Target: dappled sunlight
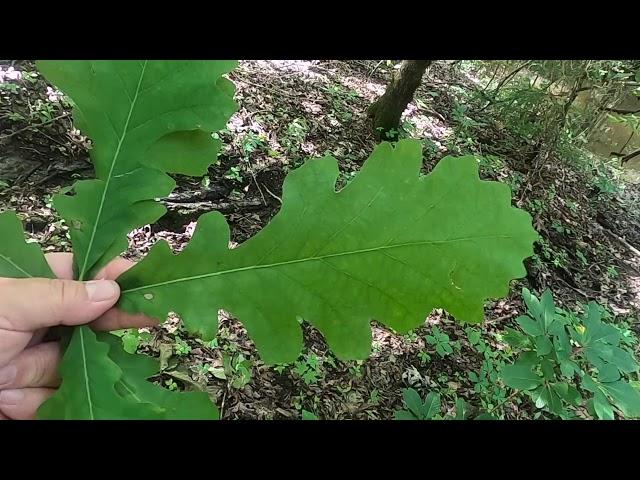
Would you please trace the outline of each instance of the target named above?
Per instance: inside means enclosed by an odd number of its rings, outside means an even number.
[[[554,418],[526,394],[505,384],[499,371],[516,360],[521,348],[506,340],[520,330],[518,320],[526,311],[523,286],[538,295],[549,288],[559,309],[574,312],[591,301],[600,303],[628,338],[640,333],[640,184],[640,156],[630,159],[623,177],[619,158],[607,158],[612,150],[633,151],[636,140],[627,130],[607,131],[608,125],[595,125],[590,139],[599,151],[585,154],[586,138],[572,132],[573,122],[583,131],[587,126],[570,116],[557,130],[545,130],[556,116],[529,94],[533,83],[545,89],[546,79],[526,68],[507,78],[523,61],[435,61],[429,66],[399,121],[397,137],[415,139],[415,162],[424,176],[437,167],[448,176],[443,156],[474,155],[483,185],[491,200],[500,199],[512,214],[516,208],[536,239],[524,262],[516,261],[520,274],[498,298],[478,298],[478,321],[484,305],[484,323],[463,323],[441,308],[405,317],[398,308],[398,325],[410,318],[421,324],[401,335],[382,325],[387,310],[377,308],[371,320],[372,350],[368,360],[340,361],[312,320],[326,332],[346,319],[341,306],[356,305],[349,312],[364,316],[356,307],[377,280],[367,263],[362,270],[362,289],[345,296],[326,318],[276,318],[301,328],[305,345],[300,356],[283,365],[265,365],[244,325],[230,312],[218,310],[219,333],[213,341],[193,337],[174,313],[162,327],[143,330],[138,351],[159,358],[164,367],[154,380],[170,390],[207,390],[225,419],[299,418],[304,410],[323,418],[390,419],[402,404],[402,390],[411,386],[424,398],[429,391],[441,395],[443,411],[450,412],[459,399],[470,403],[472,416],[489,410],[504,419]],[[282,209],[285,177],[308,160],[328,155],[336,159],[338,168],[337,191],[350,184],[378,143],[368,108],[384,93],[401,61],[355,60],[242,60],[226,77],[234,83],[237,108],[224,128],[211,135],[221,141],[220,153],[193,176],[170,174],[177,187],[156,201],[168,210],[162,219],[129,232],[125,257],[140,261],[158,241],[165,241],[174,253],[184,252],[204,214],[226,221],[234,260],[248,242],[264,241],[264,229]],[[13,209],[24,223],[25,237],[47,252],[72,250],[70,233],[76,226],[61,219],[52,200],[65,186],[94,177],[89,141],[73,124],[70,100],[41,76],[29,60],[0,65],[0,212]],[[342,196],[343,223],[333,222],[329,209],[313,207],[318,196],[308,200],[318,177],[312,165],[289,178],[288,205],[301,190],[306,205],[291,232],[268,244],[268,253],[245,270],[257,269],[260,277],[250,287],[260,294],[273,279],[267,269],[291,263],[288,242],[300,233],[303,250],[325,237],[304,225],[307,219],[324,227],[330,244],[337,234],[354,242],[393,238],[395,229],[412,236],[398,219],[415,209],[409,220],[436,234],[444,224],[447,242],[459,241],[449,233],[467,222],[470,208],[455,207],[460,199],[491,213],[475,194],[456,180],[425,205],[408,200],[400,209],[393,199],[417,189],[370,185],[363,175],[350,191],[367,193],[366,198]],[[457,257],[451,271],[439,266],[446,256],[442,247],[443,258],[421,272],[418,260],[409,263],[400,283],[416,282],[409,292],[398,283],[376,290],[370,298],[389,297],[394,309],[412,301],[446,306],[459,313],[444,289],[424,299],[434,273],[456,288],[465,290],[465,275],[496,277],[509,249],[468,253],[487,259],[488,271],[479,271]],[[225,256],[224,246],[200,236],[202,252]],[[308,259],[341,268],[347,262],[342,253],[314,258]],[[568,95],[573,78],[548,89],[554,96]],[[481,228],[502,229],[500,216],[487,216]],[[290,297],[302,296],[311,282],[302,277]],[[239,387],[237,364],[240,357],[249,377]],[[231,303],[240,308],[245,292],[239,287]],[[273,230],[286,225],[286,208]],[[217,306],[204,316],[215,322]],[[395,176],[385,163],[384,178]],[[324,273],[315,285],[334,277]],[[637,341],[624,349],[639,351]],[[499,96],[493,91],[506,78]],[[390,266],[380,278],[390,279]],[[380,219],[370,213],[379,207]],[[318,294],[317,304],[328,301]],[[535,369],[526,375],[543,375]],[[469,171],[477,166],[468,159]]]
[[[626,180],[632,183],[640,184],[640,156],[638,156],[628,161],[625,167],[623,175]]]
[[[427,115],[422,113],[414,103],[410,103],[401,118],[401,122],[409,122],[411,126],[411,136],[421,139],[430,139],[437,145],[442,146],[444,142],[454,134],[454,130],[443,121],[433,115]]]
[[[12,66],[6,66],[0,65],[0,83],[4,83],[10,80],[18,80],[22,79],[22,72],[16,69]]]
[[[297,60],[260,60],[255,61],[255,65],[260,68],[281,74],[293,74],[302,79],[315,80],[326,80],[327,76],[318,65],[319,61]]]
[[[238,150],[246,162],[240,162],[241,168],[244,164],[254,174],[280,165],[288,168],[300,165],[306,158],[324,155],[330,152],[338,156],[363,161],[368,149],[360,149],[355,153],[341,146],[349,144],[348,137],[358,138],[359,143],[373,141],[366,117],[366,109],[372,92],[362,95],[357,89],[359,84],[353,75],[345,75],[344,63],[338,62],[280,60],[264,61],[241,61],[238,69],[233,72],[232,79],[240,87],[238,92],[241,108],[232,118],[227,127],[234,135],[233,144],[225,144],[225,153],[235,155]],[[378,90],[385,88],[381,85],[377,85]],[[342,83],[348,77],[346,86]]]
[[[633,296],[633,302],[625,308],[618,308],[619,311],[615,313],[628,314],[632,313],[632,309],[640,309],[640,276],[630,276],[627,284],[629,289]],[[640,256],[636,259],[638,264],[640,264]]]
[[[360,77],[348,76],[341,76],[338,80],[339,83],[348,89],[355,91],[369,102],[373,101],[383,94],[385,90],[385,84],[378,80],[368,79],[364,79]]]

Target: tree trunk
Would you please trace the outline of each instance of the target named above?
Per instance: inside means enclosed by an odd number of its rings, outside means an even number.
[[[372,118],[377,139],[393,140],[397,139],[400,120],[402,114],[413,97],[415,91],[420,84],[423,75],[426,69],[432,62],[431,60],[403,60],[399,69],[388,86],[384,94],[369,107],[368,116]]]

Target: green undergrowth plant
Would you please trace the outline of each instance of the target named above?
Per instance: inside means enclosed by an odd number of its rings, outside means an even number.
[[[426,343],[434,348],[436,353],[443,358],[453,353],[455,348],[458,352],[460,349],[460,343],[456,341],[451,341],[448,334],[445,333],[437,327],[433,327],[430,334],[426,335],[425,338]]]
[[[250,360],[245,358],[243,354],[232,355],[225,352],[223,354],[223,367],[225,379],[228,380],[231,387],[237,389],[242,390],[245,386],[251,382],[253,364]]]
[[[305,384],[310,385],[316,384],[316,383],[324,378],[324,373],[322,367],[322,360],[314,354],[307,354],[299,360],[295,362],[293,372],[303,380]]]
[[[508,396],[507,389],[499,382],[501,370],[512,357],[512,353],[492,347],[490,343],[479,330],[468,327],[466,330],[468,340],[472,347],[481,357],[480,369],[467,372],[467,376],[473,385],[473,390],[478,396],[480,407],[484,410],[498,414],[502,405],[504,404]]]
[[[517,318],[518,330],[508,328],[502,339],[519,352],[518,360],[502,369],[502,379],[508,387],[525,392],[539,409],[564,419],[589,416],[600,419],[629,418],[640,418],[640,390],[632,385],[638,378],[639,365],[633,354],[633,347],[636,341],[629,329],[622,329],[612,322],[605,310],[595,302],[590,302],[580,316],[556,307],[551,292],[547,289],[540,299],[524,288],[523,297],[527,307],[527,314]]]
[[[461,398],[456,398],[455,405],[455,413],[451,416],[444,413],[440,394],[435,392],[429,392],[423,401],[418,392],[411,388],[403,389],[403,404],[405,409],[394,411],[394,418],[397,420],[466,420],[469,416],[469,405]]]
[[[510,280],[526,275],[522,260],[532,255],[536,236],[529,214],[512,206],[510,189],[505,184],[480,180],[475,157],[444,157],[429,175],[421,177],[422,151],[419,141],[403,140],[393,144],[378,145],[353,180],[338,192],[335,187],[339,174],[337,161],[332,157],[310,160],[289,174],[284,182],[281,210],[261,232],[231,250],[229,226],[221,213],[213,212],[201,216],[190,244],[177,255],[164,240],[157,242],[146,257],[117,280],[121,287],[120,308],[129,313],[143,313],[162,322],[171,311],[180,317],[187,331],[210,343],[216,336],[218,310],[228,311],[243,323],[266,364],[294,363],[302,350],[301,320],[311,323],[325,338],[338,360],[364,360],[371,353],[371,319],[402,334],[422,324],[429,311],[441,307],[462,322],[481,322],[485,299],[506,296]],[[127,248],[127,234],[134,229],[157,221],[166,211],[157,199],[166,197],[176,185],[169,173],[202,177],[216,158],[221,143],[211,133],[222,129],[235,109],[233,85],[223,77],[236,63],[225,61],[39,61],[39,70],[71,99],[76,126],[92,141],[91,155],[97,178],[77,181],[69,192],[55,196],[54,206],[69,227],[74,254],[75,279],[87,281]],[[96,333],[86,326],[74,328],[66,338],[61,366],[62,387],[39,409],[40,418],[79,419],[124,418],[217,418],[217,411],[205,393],[169,391],[147,381],[159,372],[152,358],[127,353],[116,336]],[[12,211],[0,214],[0,277],[54,277],[37,245],[25,243],[19,220]]]

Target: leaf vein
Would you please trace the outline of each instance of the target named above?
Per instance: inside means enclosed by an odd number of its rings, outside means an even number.
[[[253,265],[197,275],[183,277],[124,290],[123,289],[122,294],[173,284],[213,277],[229,274],[260,269],[276,267],[343,256],[363,254],[397,248],[430,245],[435,245],[481,239],[510,239],[514,237],[508,235],[484,235],[486,236],[456,238],[444,240],[436,240],[402,243],[404,244],[386,245],[344,252],[339,252],[317,257],[310,257],[261,265]]]

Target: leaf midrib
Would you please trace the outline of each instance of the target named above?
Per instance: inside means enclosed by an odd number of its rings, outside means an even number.
[[[105,181],[105,185],[101,197],[98,210],[84,258],[82,267],[79,273],[79,280],[83,280],[87,270],[87,265],[90,253],[91,253],[97,230],[104,206],[106,197],[121,148],[128,131],[129,123],[139,95],[148,60],[145,60],[141,70],[140,75],[134,96],[131,102],[127,118],[113,158],[111,164],[109,172]]]
[[[93,402],[91,394],[86,355],[84,340],[84,334],[83,329],[87,327],[79,327],[78,330],[79,330],[81,349],[83,367],[83,371],[85,383],[85,387],[87,398],[88,405],[89,409],[89,415],[91,420],[95,420],[93,409]]]
[[[410,242],[392,245],[385,245],[363,249],[340,252],[319,256],[315,256],[261,265],[253,265],[203,274],[184,277],[128,289],[122,291],[122,294],[179,283],[246,271],[270,268],[331,258],[368,253],[403,247],[442,244],[472,240],[481,239],[514,238],[508,235],[487,235],[483,236],[475,236],[441,240],[435,240],[415,242]]]
[[[8,257],[4,255],[0,254],[0,259],[4,260],[6,262],[28,277],[28,278],[32,278],[34,276],[30,274],[30,273],[26,271],[14,262]]]

